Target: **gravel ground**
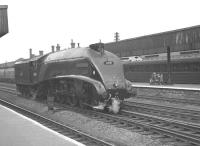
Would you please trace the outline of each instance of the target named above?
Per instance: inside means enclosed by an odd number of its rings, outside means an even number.
[[[121,128],[115,127],[115,126],[108,123],[104,123],[104,122],[89,118],[85,116],[71,111],[63,110],[59,110],[54,113],[48,111],[47,108],[46,104],[39,103],[35,101],[17,97],[14,98],[7,95],[3,93],[1,93],[1,98],[5,99],[20,106],[24,107],[33,111],[62,123],[72,127],[75,127],[80,130],[86,132],[90,135],[112,142],[118,146],[171,146],[174,144],[165,144],[161,142],[157,139],[158,140],[154,140],[149,136],[142,135],[138,133],[132,132],[128,130]]]

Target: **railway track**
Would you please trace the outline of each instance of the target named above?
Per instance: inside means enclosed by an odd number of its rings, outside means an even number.
[[[0,86],[0,91],[6,92],[9,93],[16,95],[17,95],[16,89],[14,88],[8,87],[4,87]]]
[[[196,146],[200,145],[200,126],[196,124],[183,122],[182,121],[174,120],[167,118],[162,118],[157,116],[153,116],[148,114],[144,114],[136,112],[129,111],[122,109],[120,114],[118,115],[114,115],[100,112],[83,109],[68,107],[70,106],[65,106],[66,111],[67,110],[72,110],[96,119],[109,123],[118,127],[124,128],[129,130],[132,131],[142,133],[140,134],[150,135],[154,138],[157,138],[165,142],[171,142],[175,144],[175,145],[186,146]]]
[[[198,105],[199,107],[200,103],[200,100],[192,98],[188,99],[183,98],[181,99],[172,98],[168,97],[164,97],[150,96],[146,97],[148,96],[139,96],[136,98],[143,99],[144,99],[156,101],[166,101],[172,103],[181,103],[193,105]]]
[[[78,130],[62,124],[52,120],[45,117],[32,112],[20,107],[6,101],[0,99],[0,104],[9,108],[16,111],[17,112],[38,122],[43,125],[57,132],[62,134],[63,135],[71,138],[84,144],[88,146],[114,146],[114,144],[112,143],[107,142],[89,135]]]
[[[131,131],[140,133],[146,135],[150,135],[154,138],[157,138],[162,140],[160,141],[168,142],[172,142],[176,145],[183,146],[196,146],[200,145],[200,126],[191,124],[192,125],[186,125],[189,123],[186,123],[166,118],[162,118],[139,113],[122,110],[120,114],[118,115],[114,115],[106,113],[98,112],[99,111],[86,110],[64,106],[67,110],[72,110],[88,116],[89,117],[103,121],[109,123],[118,127],[127,129]]]
[[[88,146],[95,146],[93,145],[102,146],[114,146],[114,144],[112,143],[107,142],[89,135],[78,130],[65,125],[61,124],[57,122],[42,116],[32,112],[20,107],[8,102],[1,99],[0,100],[0,104],[5,106],[16,111],[17,112],[22,114],[32,119],[49,128],[63,135],[71,138],[84,144]],[[14,95],[17,95],[16,90],[11,88],[5,87],[0,87],[0,91],[2,91],[10,93]]]
[[[0,82],[0,87],[3,87],[1,86],[5,87],[16,88],[16,85],[14,83],[10,83]]]
[[[132,111],[141,113],[153,115],[163,117],[171,118],[179,120],[191,122],[196,123],[200,123],[200,111],[187,109],[180,108],[176,108],[171,106],[167,106],[155,104],[150,104],[142,102],[133,101],[131,102],[124,102],[123,107],[124,110]]]
[[[178,142],[178,144],[181,140],[181,144],[180,145],[200,145],[200,125],[196,125],[196,124],[179,121],[167,118],[162,118],[157,116],[153,116],[148,114],[144,114],[136,112],[132,112],[123,110],[121,112],[121,116],[127,118],[133,122],[137,123],[138,124],[144,125],[144,128],[142,127],[144,131],[145,134],[149,132],[150,132],[151,135],[153,131],[153,138],[155,133],[160,137],[160,136],[165,138],[170,141]],[[183,143],[188,143],[186,144],[182,144]]]

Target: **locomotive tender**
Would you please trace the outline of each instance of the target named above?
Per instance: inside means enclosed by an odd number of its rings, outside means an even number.
[[[82,108],[86,106],[89,106],[95,109],[101,110],[108,109],[112,112],[116,113],[119,112],[120,106],[121,101],[132,96],[136,95],[131,86],[129,81],[126,80],[124,76],[123,66],[119,58],[115,55],[109,52],[104,50],[104,45],[101,43],[90,45],[90,48],[77,48],[69,49],[47,54],[46,55],[31,59],[27,61],[23,61],[15,63],[15,78],[17,89],[23,96],[28,96],[34,98],[40,98],[48,99],[47,96],[54,96],[56,101],[69,104],[72,106],[79,106]]]

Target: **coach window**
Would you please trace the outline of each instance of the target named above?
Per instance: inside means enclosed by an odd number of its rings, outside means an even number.
[[[35,61],[31,61],[30,63],[30,67],[34,69],[34,70],[37,69],[37,62]]]
[[[132,66],[131,67],[131,71],[135,71],[134,72],[136,71],[137,73],[137,68],[135,67],[138,67],[134,65]]]
[[[183,71],[183,67],[180,62],[179,64],[178,62],[176,70],[178,72],[182,72]]]
[[[34,68],[33,67],[33,62],[31,62],[29,63],[30,67]]]
[[[34,61],[34,69],[37,69],[38,65],[37,61]]]
[[[160,64],[160,72],[165,72],[165,68],[164,64]]]
[[[200,73],[200,63],[196,63],[197,72],[198,70]]]
[[[176,65],[174,64],[172,64],[171,69],[172,67],[172,72],[176,72]]]
[[[128,72],[129,70],[129,66],[128,65],[124,65],[123,68],[125,72]]]
[[[196,72],[197,67],[196,69],[196,63],[194,63],[189,66],[189,68],[190,66],[189,71]]]
[[[135,66],[135,71],[138,72],[140,72],[140,66],[138,65]]]
[[[149,65],[144,65],[145,67],[146,72],[151,72],[151,66]]]
[[[184,72],[193,71],[189,69],[192,69],[190,68],[194,66],[191,64],[191,65],[188,63],[186,63],[184,67]]]
[[[139,66],[137,65],[134,66],[134,71],[138,72],[139,70]]]
[[[133,68],[133,66],[129,65],[127,65],[125,70],[126,72],[130,72],[134,71]]]
[[[200,64],[198,63],[192,63],[190,66],[190,71],[195,72],[199,72],[200,70]]]
[[[172,66],[172,69],[173,72],[177,72],[177,66],[174,62],[174,64],[172,64],[171,68]]]
[[[140,72],[144,72],[145,70],[145,66],[143,65],[141,65],[139,69]]]
[[[125,65],[124,68],[124,72],[127,72],[132,71],[132,66],[130,65]]]
[[[178,72],[183,72],[188,68],[184,65],[186,64],[179,63],[178,66]]]
[[[200,63],[196,63],[196,71],[200,72]]]

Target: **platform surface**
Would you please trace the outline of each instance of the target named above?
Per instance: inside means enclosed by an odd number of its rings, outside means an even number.
[[[142,87],[155,88],[159,88],[174,89],[178,89],[189,90],[193,90],[200,91],[200,84],[179,84],[165,85],[151,85],[148,83],[134,82],[133,82],[132,86],[135,87]]]
[[[20,114],[16,113],[16,112],[5,107],[1,105],[0,106],[0,146],[86,146],[70,138],[64,136],[50,129],[45,127],[37,122],[34,121]]]

